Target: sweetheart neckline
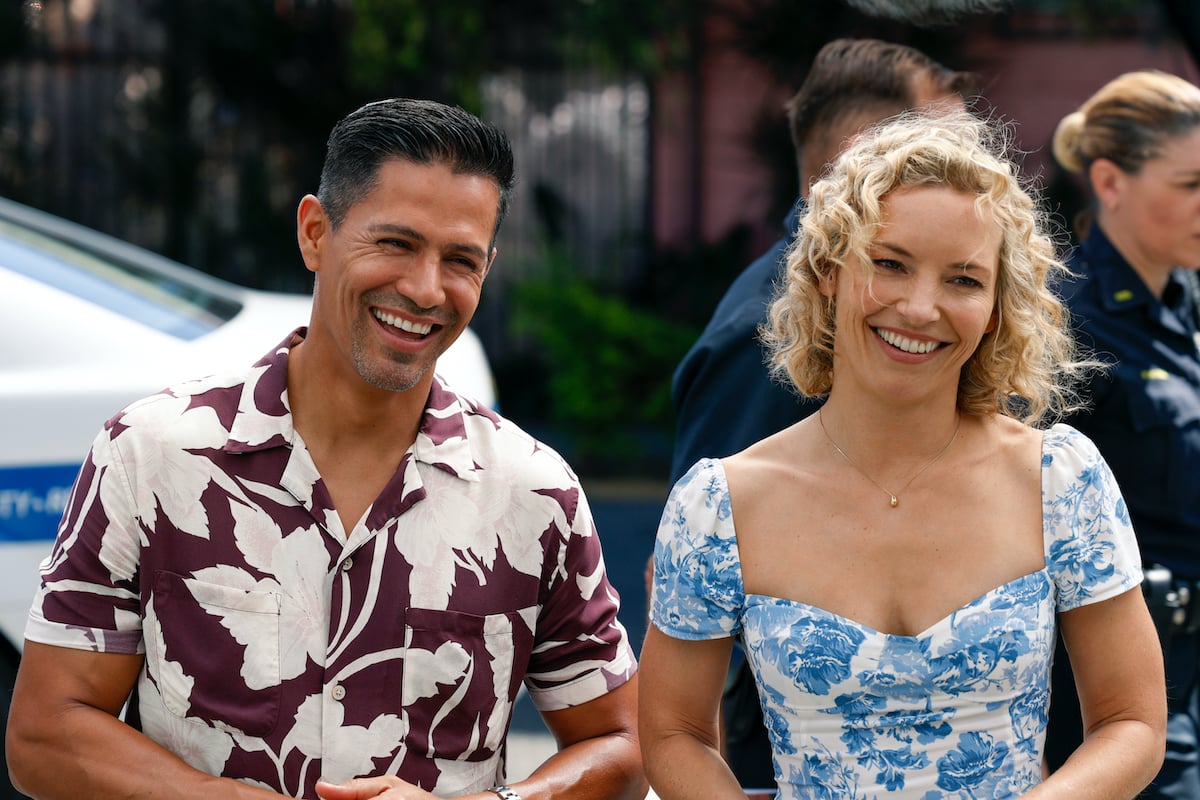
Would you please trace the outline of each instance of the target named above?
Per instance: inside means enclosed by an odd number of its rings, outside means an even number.
[[[915,634],[889,633],[827,609],[798,600],[754,593],[745,593],[746,603],[748,607],[752,598],[771,604],[802,607],[850,625],[870,634],[889,638],[915,640],[931,636],[937,629],[950,623],[956,615],[982,603],[992,596],[1021,582],[1040,577],[1048,581],[1048,567],[1044,566],[1039,569],[1024,574],[984,592],[946,614]]]

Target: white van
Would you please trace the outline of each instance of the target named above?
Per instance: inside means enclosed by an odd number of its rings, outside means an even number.
[[[39,563],[49,552],[76,473],[101,425],[124,405],[182,379],[197,377],[230,365],[254,363],[291,330],[309,321],[310,296],[259,291],[230,284],[100,233],[0,198],[0,423],[0,733],[6,723],[28,609],[37,586]],[[459,391],[495,408],[495,390],[491,371],[478,337],[469,329],[439,361],[438,370]],[[21,797],[9,785],[0,747],[0,800]]]

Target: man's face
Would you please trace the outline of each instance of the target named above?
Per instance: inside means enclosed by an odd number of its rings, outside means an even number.
[[[337,230],[329,229],[327,217],[319,236],[305,249],[305,211],[301,208],[301,240],[307,266],[317,274],[312,325],[314,333],[327,337],[366,383],[383,390],[402,391],[429,384],[436,361],[468,324],[478,305],[482,285],[496,252],[491,247],[500,191],[494,180],[483,176],[456,173],[443,164],[422,164],[395,158],[380,165],[377,187],[351,208]]]

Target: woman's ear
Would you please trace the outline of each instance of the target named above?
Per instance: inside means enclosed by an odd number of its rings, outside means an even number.
[[[1100,158],[1093,161],[1088,170],[1089,181],[1101,211],[1112,211],[1118,209],[1123,192],[1125,173],[1117,164],[1107,159]]]
[[[836,296],[837,268],[835,267],[824,272],[818,273],[818,289],[821,294],[826,297],[832,298]]]

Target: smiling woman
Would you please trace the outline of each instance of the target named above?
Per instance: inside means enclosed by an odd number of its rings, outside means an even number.
[[[1093,732],[1048,782],[1092,797],[1131,798],[1150,780],[1162,755],[1165,704],[1152,624],[1142,597],[1136,545],[1117,485],[1092,443],[1067,425],[1047,425],[1072,404],[1070,381],[1089,366],[1076,357],[1064,314],[1048,283],[1062,271],[1043,215],[1003,154],[1003,129],[964,113],[896,117],[856,140],[812,189],[765,332],[777,374],[805,394],[826,396],[822,411],[723,460],[702,459],[672,489],[657,537],[651,623],[642,651],[641,738],[650,781],[661,798],[743,797],[718,750],[717,712],[732,640],[741,639],[762,701],[781,796],[1021,797],[1043,782],[1041,740],[1046,726],[1051,658],[1058,628],[1071,647]]]

